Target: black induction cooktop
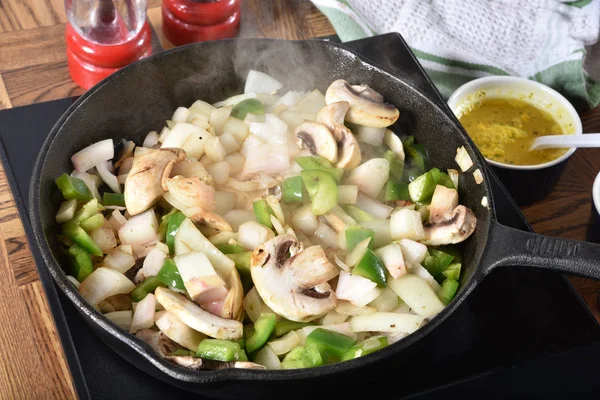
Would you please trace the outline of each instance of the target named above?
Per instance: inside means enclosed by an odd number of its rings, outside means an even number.
[[[408,358],[402,355],[358,381],[349,382],[340,377],[325,388],[304,388],[313,392],[309,398],[338,398],[337,394],[361,391],[383,397],[428,399],[459,395],[463,398],[597,398],[600,382],[597,362],[600,358],[600,327],[566,278],[558,273],[514,267],[495,270],[442,325],[421,341],[423,345]],[[189,393],[156,380],[127,362],[94,335],[70,301],[58,290],[32,242],[32,249],[79,397],[105,399],[153,399],[191,397]],[[28,236],[32,237],[27,214],[28,188],[34,162],[44,139],[60,116],[75,99],[63,99],[9,110],[0,111],[0,154]],[[412,54],[399,34],[389,34],[344,44],[381,67],[422,89],[443,107],[447,108],[441,97]],[[503,224],[524,230],[531,229],[502,185],[490,170],[498,220]],[[248,393],[247,399],[284,399],[308,396],[299,392],[277,393],[267,391],[263,393]]]

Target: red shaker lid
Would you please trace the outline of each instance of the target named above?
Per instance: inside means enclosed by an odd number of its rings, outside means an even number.
[[[163,0],[163,3],[174,17],[186,23],[194,25],[213,25],[222,23],[228,19],[236,12],[240,10],[240,0]]]

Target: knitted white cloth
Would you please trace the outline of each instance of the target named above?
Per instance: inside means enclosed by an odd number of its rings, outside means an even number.
[[[351,40],[382,33],[400,32],[445,97],[460,85],[476,77],[490,75],[513,75],[531,78],[551,86],[565,94],[579,109],[594,108],[600,101],[600,85],[594,81],[600,78],[600,44],[597,44],[600,30],[600,0],[561,1],[557,0],[312,0],[319,9],[327,15],[342,40]]]

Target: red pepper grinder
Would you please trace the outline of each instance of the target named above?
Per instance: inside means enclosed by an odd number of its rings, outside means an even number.
[[[70,75],[77,84],[86,90],[119,69],[137,60],[152,54],[151,35],[150,25],[146,22],[147,0],[65,0],[65,8],[69,22],[66,29],[67,56]]]
[[[240,0],[163,0],[162,6],[163,26],[163,33],[170,42],[177,46],[196,42],[229,38],[238,35],[240,27]]]

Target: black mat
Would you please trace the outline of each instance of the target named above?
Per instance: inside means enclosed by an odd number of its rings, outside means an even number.
[[[389,362],[393,367],[376,368],[360,382],[345,382],[341,376],[315,398],[335,398],[336,391],[367,389],[373,394],[390,397],[440,398],[459,394],[464,398],[500,398],[515,397],[538,398],[597,398],[600,384],[597,362],[600,357],[600,327],[566,279],[560,274],[513,267],[495,270],[442,325],[422,341],[422,348],[408,360],[400,356]],[[80,398],[116,399],[185,397],[188,393],[155,380],[128,363],[96,337],[65,296],[58,292],[33,245],[33,252],[74,380]],[[29,178],[41,144],[54,123],[74,100],[64,99],[0,112],[0,154],[28,236],[31,232],[26,212]],[[345,44],[393,73],[406,78],[425,91],[440,104],[445,105],[399,35],[391,34]],[[530,228],[517,208],[494,176],[490,175],[500,223],[525,230]],[[292,394],[271,393],[260,398],[288,399]],[[254,394],[248,393],[247,399],[259,398]]]

